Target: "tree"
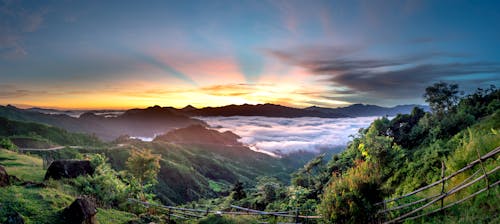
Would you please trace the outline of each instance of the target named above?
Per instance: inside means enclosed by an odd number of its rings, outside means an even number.
[[[431,110],[439,116],[441,116],[452,109],[454,105],[456,105],[459,99],[458,94],[459,93],[458,88],[458,84],[450,84],[443,82],[438,82],[426,88],[424,96],[425,101],[429,103]]]
[[[243,183],[237,181],[233,187],[232,190],[232,198],[235,200],[240,200],[246,197],[246,194],[243,187]]]
[[[156,177],[159,171],[160,167],[160,155],[152,154],[148,148],[144,150],[135,150],[131,151],[131,154],[126,163],[127,171],[130,174],[142,185],[156,183]]]

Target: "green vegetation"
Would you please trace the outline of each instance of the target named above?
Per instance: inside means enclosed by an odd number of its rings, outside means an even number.
[[[7,171],[9,175],[13,175],[23,180],[34,181],[38,182],[43,180],[45,173],[46,172],[42,169],[43,163],[42,159],[35,157],[30,156],[21,154],[14,152],[2,149],[0,149],[0,163]]]
[[[38,147],[42,148],[54,145],[72,146],[102,146],[103,144],[97,137],[88,135],[87,134],[71,133],[62,129],[38,123],[26,122],[10,120],[0,116],[0,137],[6,137],[12,140],[16,140],[21,144],[34,148]]]
[[[0,223],[4,223],[7,215],[18,211],[23,217],[27,223],[40,223],[55,224],[60,223],[60,214],[63,209],[71,204],[82,192],[70,185],[68,180],[56,181],[52,180],[45,183],[49,186],[47,187],[36,187],[12,186],[0,188]],[[42,159],[37,157],[21,154],[3,149],[0,149],[0,165],[4,166],[9,175],[13,175],[24,181],[41,182],[46,172],[43,169]],[[136,217],[133,214],[113,209],[105,208],[98,211],[97,218],[101,224],[124,223]],[[107,185],[111,187],[115,187],[115,185]]]
[[[251,224],[255,224],[259,223],[254,219],[250,217],[240,217],[242,216],[229,217],[225,216],[225,217],[215,215],[211,215],[207,217],[200,220],[194,221],[191,223],[206,224],[237,224],[244,223]]]
[[[426,90],[426,100],[431,104],[432,112],[427,114],[417,108],[409,115],[399,115],[391,120],[384,118],[377,120],[367,129],[361,131],[344,152],[334,158],[328,165],[327,170],[334,174],[326,183],[318,210],[324,217],[324,222],[339,222],[348,223],[371,222],[377,218],[374,204],[384,198],[393,198],[441,179],[441,162],[445,161],[446,175],[456,171],[477,158],[479,152],[482,156],[500,145],[500,112],[498,102],[500,91],[493,87],[485,91],[480,90],[459,100],[457,86],[444,83],[438,83]],[[447,210],[446,217],[432,216],[421,219],[427,222],[440,221],[469,223],[478,221],[491,222],[498,219],[500,190],[494,187],[488,194],[496,196],[488,197],[484,194]],[[485,183],[481,182],[445,200],[445,202],[453,202],[484,187]],[[445,186],[445,190],[450,189],[480,168],[476,167],[453,179]],[[441,189],[436,188],[416,195],[415,199],[427,197],[440,192]],[[498,159],[490,159],[483,162],[488,171],[498,165]],[[491,181],[500,179],[500,174],[497,173],[488,177]],[[396,217],[402,213],[394,212],[391,216]],[[467,213],[473,216],[462,216]],[[439,207],[428,208],[435,209]]]

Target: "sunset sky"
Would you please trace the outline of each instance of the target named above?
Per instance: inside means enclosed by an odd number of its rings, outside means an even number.
[[[457,82],[464,91],[471,91],[478,87],[500,86],[500,1],[311,1],[242,1],[238,0],[220,1],[28,1],[5,0],[0,2],[0,104],[62,108],[105,109],[143,107],[154,105],[182,107],[190,104],[198,107],[250,103],[274,103],[298,107],[315,105],[329,107],[343,106],[354,103],[365,103],[389,106],[400,104],[423,103],[422,96],[425,87],[436,81]]]

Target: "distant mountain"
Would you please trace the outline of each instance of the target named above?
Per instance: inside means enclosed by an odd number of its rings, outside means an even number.
[[[146,137],[152,136],[172,130],[176,128],[181,128],[196,124],[204,126],[207,125],[203,121],[192,118],[198,116],[250,116],[283,117],[291,118],[296,117],[310,117],[333,118],[371,116],[393,116],[399,113],[410,113],[415,106],[428,110],[428,107],[418,105],[403,105],[392,107],[383,107],[372,105],[356,104],[345,107],[337,108],[325,108],[315,106],[301,109],[272,104],[260,104],[254,105],[245,104],[241,105],[231,105],[219,107],[207,107],[198,109],[192,106],[187,106],[181,109],[177,109],[172,107],[164,107],[156,106],[143,109],[132,109],[124,112],[103,110],[101,111],[77,111],[82,114],[77,117],[73,114],[76,111],[62,111],[40,108],[20,109],[10,105],[6,106],[0,106],[0,116],[13,120],[37,122],[47,124],[75,132],[94,134],[103,140],[110,141],[122,135]]]
[[[159,133],[163,133],[167,131],[195,124],[206,125],[203,121],[197,120],[177,112],[172,108],[164,108],[157,106],[144,109],[135,109],[129,110],[122,114],[115,117],[109,117],[89,112],[84,113],[77,118],[62,114],[49,114],[27,109],[20,109],[9,105],[7,106],[0,106],[0,117],[4,117],[12,120],[36,122],[50,125],[68,130],[68,131],[92,134],[97,135],[100,139],[108,141],[116,138],[122,135],[139,136],[153,136]]]
[[[179,110],[180,112],[190,116],[254,116],[277,117],[330,117],[328,118],[337,117],[347,117],[350,115],[339,113],[332,111],[327,114],[320,111],[312,111],[303,109],[288,107],[280,105],[272,104],[266,103],[268,104],[262,104],[252,105],[248,104],[238,105],[231,105],[219,107],[207,107],[199,109],[192,109],[188,111],[183,109]]]
[[[219,107],[207,107],[199,109],[189,106],[182,109],[176,109],[177,112],[190,116],[254,116],[277,117],[310,117],[333,118],[350,117],[373,116],[394,116],[400,113],[404,114],[409,113],[415,107],[420,107],[428,111],[428,106],[416,105],[400,105],[393,107],[383,107],[374,105],[354,104],[346,107],[332,108],[327,108],[314,106],[302,109],[272,104],[258,104],[256,105],[244,104],[242,105],[231,105]]]
[[[352,117],[375,116],[394,116],[398,114],[408,114],[412,111],[414,107],[419,107],[427,111],[429,110],[428,106],[420,105],[400,105],[393,107],[383,107],[374,105],[362,104],[354,104],[346,107],[332,108],[325,108],[316,106],[305,108],[305,110],[324,113],[325,114],[336,114],[340,113],[342,114],[346,114]]]

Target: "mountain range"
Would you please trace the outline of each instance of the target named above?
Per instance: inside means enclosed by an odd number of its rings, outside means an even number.
[[[376,116],[394,116],[398,114],[410,113],[414,107],[420,107],[428,111],[428,106],[416,105],[400,105],[393,107],[383,107],[374,105],[354,104],[346,107],[328,108],[314,106],[301,109],[273,104],[260,104],[254,105],[244,104],[242,105],[230,105],[219,107],[196,108],[190,105],[180,109],[169,107],[154,106],[143,109],[132,109],[124,111],[112,111],[108,110],[96,111],[80,111],[80,116],[75,116],[75,111],[64,111],[39,108],[22,109],[9,105],[0,107],[0,116],[13,120],[43,123],[75,132],[94,134],[102,140],[111,141],[122,135],[139,136],[154,136],[178,128],[196,125],[207,126],[204,122],[195,117],[218,116],[256,116],[293,118],[298,117],[340,118],[349,117]]]

